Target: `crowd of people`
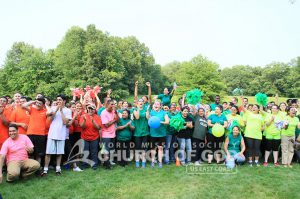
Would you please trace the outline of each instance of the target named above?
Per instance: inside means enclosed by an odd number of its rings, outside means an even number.
[[[205,162],[209,164],[216,162],[217,164],[228,163],[244,164],[247,160],[249,166],[260,166],[260,162],[267,168],[272,151],[273,166],[292,167],[293,158],[300,160],[300,153],[295,152],[293,146],[295,142],[300,141],[299,103],[297,99],[289,100],[285,102],[269,102],[266,107],[256,104],[249,104],[247,98],[240,97],[241,106],[237,106],[239,99],[234,96],[230,102],[222,102],[219,95],[215,96],[215,101],[210,104],[188,104],[185,94],[176,102],[171,101],[175,91],[175,86],[171,91],[166,87],[161,95],[151,96],[151,84],[147,81],[148,95],[138,98],[138,82],[136,82],[133,103],[123,100],[115,101],[110,96],[112,91],[108,90],[107,94],[102,103],[97,95],[92,96],[88,93],[79,97],[74,96],[68,103],[66,95],[59,94],[53,101],[42,94],[37,94],[34,101],[18,92],[11,98],[7,96],[0,97],[0,183],[3,179],[3,168],[6,169],[8,183],[37,172],[42,176],[47,176],[49,168],[54,167],[56,175],[61,175],[62,166],[69,168],[76,172],[80,172],[89,167],[95,170],[101,166],[107,169],[111,169],[113,164],[117,164],[124,167],[133,161],[136,168],[155,167],[163,168],[163,164],[192,165],[198,166]],[[182,116],[185,125],[179,131],[169,124],[173,117]],[[221,125],[225,130],[224,134],[217,136],[212,132],[215,125]],[[147,123],[154,116],[160,119],[159,125],[154,128]]]

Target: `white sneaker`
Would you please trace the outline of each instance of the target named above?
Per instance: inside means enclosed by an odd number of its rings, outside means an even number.
[[[200,166],[201,165],[200,161],[195,161],[195,166]]]
[[[74,168],[73,167],[73,171],[78,172],[82,172],[83,170],[78,167]]]
[[[111,166],[112,165],[114,165],[117,164],[112,161],[110,161]]]

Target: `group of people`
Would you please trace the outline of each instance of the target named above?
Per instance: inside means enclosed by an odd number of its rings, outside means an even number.
[[[272,151],[274,166],[281,165],[278,160],[281,152],[281,164],[286,167],[290,167],[294,156],[293,143],[297,141],[300,127],[299,116],[299,104],[297,100],[290,100],[286,102],[271,102],[265,107],[255,104],[249,104],[247,98],[241,98],[241,105],[238,107],[238,98],[233,97],[231,102],[221,102],[220,96],[215,96],[215,103],[189,105],[184,94],[177,102],[172,102],[172,97],[175,91],[175,86],[170,92],[168,88],[152,99],[151,90],[151,84],[147,81],[148,94],[138,99],[138,82],[136,82],[133,103],[123,100],[117,101],[110,98],[112,90],[108,90],[102,104],[97,95],[92,96],[87,93],[79,98],[75,96],[68,103],[66,95],[59,94],[53,101],[39,93],[32,101],[20,93],[15,93],[12,99],[7,96],[0,97],[0,183],[3,179],[2,172],[6,164],[7,182],[39,172],[40,176],[46,176],[50,166],[55,165],[56,175],[61,175],[62,165],[69,166],[75,171],[79,172],[90,166],[96,170],[102,163],[105,169],[111,169],[115,162],[121,166],[128,165],[130,161],[134,160],[136,168],[145,168],[149,161],[150,166],[162,168],[164,164],[177,163],[181,165],[193,164],[197,166],[204,162],[210,164],[214,161],[218,164],[225,162],[234,162],[241,164],[247,160],[250,166],[260,166],[259,157],[263,157],[263,165],[268,166],[269,157]],[[170,123],[173,117],[180,116],[184,119],[183,129],[177,130]],[[225,130],[224,134],[216,136],[213,131],[215,125],[221,125]],[[151,127],[148,123],[151,117],[158,117],[161,123],[156,127]]]

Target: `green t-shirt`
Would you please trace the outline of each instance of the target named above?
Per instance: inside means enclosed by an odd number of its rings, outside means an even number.
[[[225,110],[222,112],[225,116],[232,113],[231,112],[228,108],[227,110]]]
[[[156,97],[162,101],[162,105],[165,106],[165,105],[170,106],[171,102],[172,95],[169,94],[169,95],[160,94]]]
[[[121,130],[118,130],[117,133],[117,140],[122,141],[127,141],[131,140],[132,133],[129,126],[127,126],[127,127]],[[131,121],[130,119],[126,119],[120,118],[120,120],[118,124],[118,126],[123,126],[127,124],[127,123]],[[134,124],[132,121],[132,126],[134,126]]]
[[[99,117],[104,109],[105,111],[105,107],[104,106],[102,107],[99,109],[98,108],[97,114]]]
[[[212,103],[211,105],[210,103],[211,110],[214,111],[215,111],[216,106],[221,105],[219,104]]]
[[[289,136],[295,136],[297,126],[299,123],[299,118],[295,117],[286,116],[285,121],[288,121],[288,128],[286,129],[282,129],[282,135]]]
[[[147,111],[146,107],[143,107],[142,111],[136,108],[135,107],[134,111],[139,111],[139,119],[136,119],[134,115],[134,121],[135,127],[134,136],[139,137],[145,136],[149,135],[149,132],[148,121],[146,117],[146,111]]]
[[[166,125],[162,124],[161,124],[159,128],[155,129],[154,129],[150,127],[150,136],[153,137],[165,137],[166,135]],[[151,110],[150,115],[150,117],[155,116],[157,116],[160,120],[164,122],[165,120],[165,115],[166,115],[165,111],[161,110],[157,112],[155,110]]]
[[[262,139],[262,128],[264,124],[264,120],[261,114],[255,114],[252,112],[248,111],[247,110],[245,114],[246,124],[245,133],[245,137],[256,139]]]
[[[233,134],[229,134],[228,137],[229,141],[228,146],[228,150],[230,153],[230,155],[235,155],[236,153],[240,153],[240,148],[241,142],[243,138],[242,137],[240,133],[237,137],[232,136],[234,135]]]

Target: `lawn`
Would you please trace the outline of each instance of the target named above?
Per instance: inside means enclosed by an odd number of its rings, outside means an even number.
[[[300,165],[294,165],[294,168],[287,168],[281,167],[277,168],[273,167],[266,168],[260,167],[239,166],[236,171],[230,174],[188,174],[185,167],[177,167],[174,165],[166,165],[161,169],[148,167],[144,169],[136,169],[132,164],[124,168],[116,166],[111,170],[104,170],[102,167],[95,171],[91,169],[87,169],[79,174],[72,171],[63,171],[62,176],[55,176],[54,170],[50,172],[47,177],[34,177],[11,184],[4,182],[0,186],[0,192],[4,199],[39,198],[106,198],[198,198],[267,198],[273,199],[290,198],[300,198],[299,181],[300,183]],[[202,169],[209,165],[203,165]]]

